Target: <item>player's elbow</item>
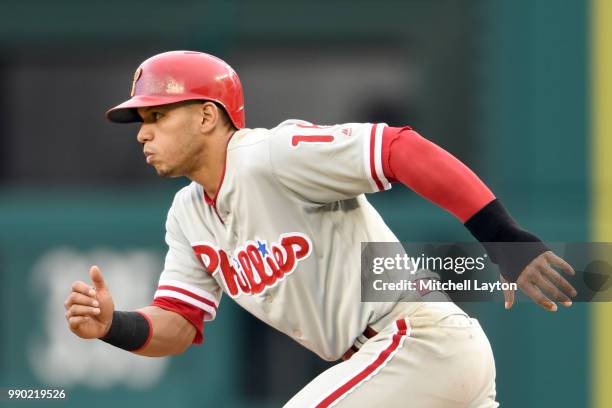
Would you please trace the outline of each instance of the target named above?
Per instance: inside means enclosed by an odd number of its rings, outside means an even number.
[[[187,324],[184,329],[181,333],[181,336],[177,336],[176,340],[171,351],[170,355],[178,355],[182,354],[189,349],[193,342],[195,335],[195,329],[191,324],[187,322]]]
[[[187,351],[191,345],[192,344],[189,344],[185,345],[181,346],[183,347],[178,348],[176,352],[172,355],[180,355]]]

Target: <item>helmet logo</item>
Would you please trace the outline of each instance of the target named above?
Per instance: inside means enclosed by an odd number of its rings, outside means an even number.
[[[133,79],[130,95],[130,97],[133,97],[135,93],[135,90],[136,84],[142,73],[142,68],[140,67],[138,67],[134,74]]]
[[[170,94],[181,94],[185,92],[184,87],[182,84],[170,77],[167,81],[166,86],[165,93]]]

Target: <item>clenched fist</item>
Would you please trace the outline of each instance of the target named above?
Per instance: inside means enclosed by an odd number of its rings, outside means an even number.
[[[93,287],[82,281],[77,281],[72,284],[72,291],[64,303],[65,307],[67,311],[65,315],[70,329],[73,333],[82,338],[87,339],[91,339],[103,337],[108,331],[111,325],[114,308],[113,300],[104,280],[100,269],[96,266],[91,266],[89,273]]]

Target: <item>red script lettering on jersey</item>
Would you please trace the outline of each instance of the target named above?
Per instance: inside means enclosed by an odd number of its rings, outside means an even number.
[[[210,275],[219,273],[225,285],[226,291],[233,298],[243,294],[257,294],[266,289],[274,286],[295,270],[299,261],[309,256],[312,251],[312,242],[305,234],[293,232],[281,235],[278,243],[267,244],[265,240],[256,239],[247,241],[244,245],[236,249],[233,256],[229,256],[225,251],[210,243],[204,242],[193,243],[192,247],[197,257]]]

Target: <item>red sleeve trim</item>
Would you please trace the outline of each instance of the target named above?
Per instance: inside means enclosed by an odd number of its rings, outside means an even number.
[[[462,162],[440,147],[424,138],[408,127],[403,128],[385,127],[383,135],[382,161],[384,172],[387,178],[394,181],[398,180],[418,194],[446,210],[458,218],[463,223],[496,198],[484,183],[466,166]]]
[[[137,352],[147,347],[151,340],[153,336],[153,326],[151,318],[145,313],[138,310],[136,310],[136,312],[143,316],[147,321],[149,326],[149,333],[147,338],[144,344],[139,348],[135,350],[132,350],[132,352]]]
[[[218,303],[214,295],[204,289],[179,281],[167,279],[160,279],[158,287],[154,295],[154,298],[163,297],[174,298],[189,304],[203,310],[206,314],[206,320],[212,320],[216,315]]]
[[[217,305],[213,302],[203,297],[197,295],[185,289],[174,286],[168,285],[160,285],[162,286],[158,286],[157,290],[169,290],[184,294],[193,298],[211,307],[216,310],[217,310]]]
[[[390,153],[391,146],[400,135],[401,132],[405,130],[412,130],[412,128],[407,126],[402,128],[392,127],[388,127],[384,130],[383,134],[382,157],[382,162],[384,174],[391,183],[396,183],[400,181],[396,179],[390,164]]]
[[[171,311],[179,314],[182,316],[192,324],[196,330],[196,334],[192,343],[195,344],[201,344],[203,341],[203,331],[204,311],[186,302],[170,297],[156,297],[150,305],[159,307],[165,310]]]
[[[364,156],[366,173],[372,188],[372,191],[384,191],[390,189],[391,185],[384,172],[382,155],[383,143],[383,132],[387,125],[383,123],[371,125],[370,136],[364,138]]]
[[[374,124],[371,129],[370,138],[370,169],[371,177],[375,182],[376,186],[380,192],[384,190],[383,184],[376,173],[375,156],[376,135],[376,131],[379,125],[378,124]]]

